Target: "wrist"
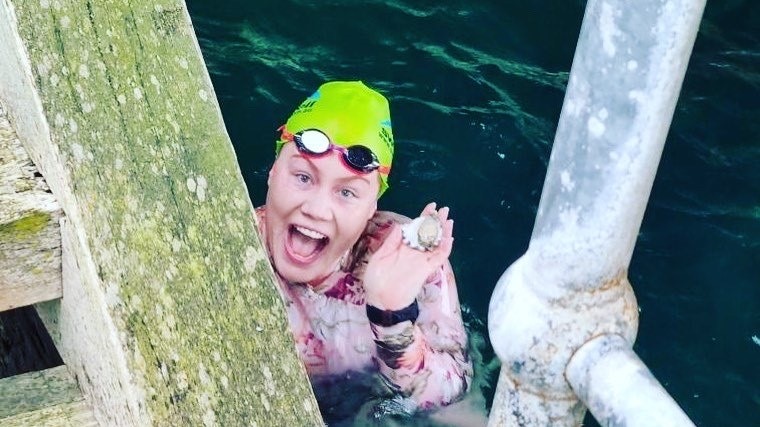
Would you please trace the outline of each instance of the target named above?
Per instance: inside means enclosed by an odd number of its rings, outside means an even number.
[[[419,308],[416,298],[411,304],[398,310],[384,310],[376,307],[370,304],[366,305],[367,316],[370,322],[376,325],[387,327],[395,325],[406,321],[410,321],[414,324],[419,314]]]
[[[400,311],[414,304],[416,294],[395,290],[384,289],[379,292],[374,292],[370,289],[365,289],[365,301],[366,305],[374,307],[383,311]]]

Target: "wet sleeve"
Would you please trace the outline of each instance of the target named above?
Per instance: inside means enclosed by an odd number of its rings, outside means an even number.
[[[370,323],[377,347],[377,362],[381,374],[390,387],[416,401],[419,408],[426,409],[454,402],[466,392],[471,382],[473,369],[467,353],[467,336],[464,328],[453,274],[450,266],[447,262],[442,268],[428,278],[417,298],[419,309],[419,316],[415,322],[407,321],[386,327]]]

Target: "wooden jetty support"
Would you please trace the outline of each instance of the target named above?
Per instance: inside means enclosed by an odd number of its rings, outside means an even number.
[[[82,427],[97,426],[93,412],[85,400],[76,382],[64,365],[42,371],[28,373],[5,379],[0,380],[0,421],[3,426],[70,426]]]
[[[61,297],[61,279],[60,236],[59,221],[62,211],[12,129],[3,106],[0,102],[0,311],[54,299]]]
[[[65,365],[0,380],[0,425],[323,425],[318,408],[292,339],[270,266],[256,231],[255,216],[183,1],[0,0],[0,285],[0,311],[34,303]]]

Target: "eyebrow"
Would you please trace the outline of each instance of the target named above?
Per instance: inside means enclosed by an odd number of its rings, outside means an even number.
[[[312,169],[316,169],[316,166],[315,166],[310,158],[304,155],[299,152],[295,152],[297,153],[292,154],[290,158],[287,159],[289,165],[295,159],[301,159],[307,162],[307,163]]]
[[[371,182],[368,176],[366,176],[370,174],[363,174],[355,173],[344,165],[342,166],[351,173],[351,176],[348,176],[337,179],[342,182],[346,182],[357,181],[365,183],[367,186],[371,186]],[[301,159],[305,160],[308,164],[311,169],[315,170],[319,170],[314,164],[312,159],[305,155],[299,152],[295,152],[289,160],[296,159]]]
[[[364,183],[369,186],[371,185],[371,182],[366,176],[362,175],[354,175],[356,176],[347,177],[340,180],[349,181],[359,181]]]

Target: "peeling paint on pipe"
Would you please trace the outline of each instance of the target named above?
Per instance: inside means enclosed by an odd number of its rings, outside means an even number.
[[[618,335],[605,335],[596,338],[583,345],[572,358],[567,368],[566,376],[573,389],[602,426],[646,427],[651,426],[694,426],[691,421],[630,347],[630,343]]]
[[[702,0],[643,0],[633,4],[620,0],[592,0],[588,1],[531,241],[527,252],[511,266],[498,281],[489,306],[489,332],[495,351],[502,361],[502,371],[489,421],[490,425],[580,425],[585,411],[565,377],[565,369],[575,352],[589,340],[602,335],[616,335],[632,346],[639,325],[636,300],[627,278],[628,266],[706,1]]]

